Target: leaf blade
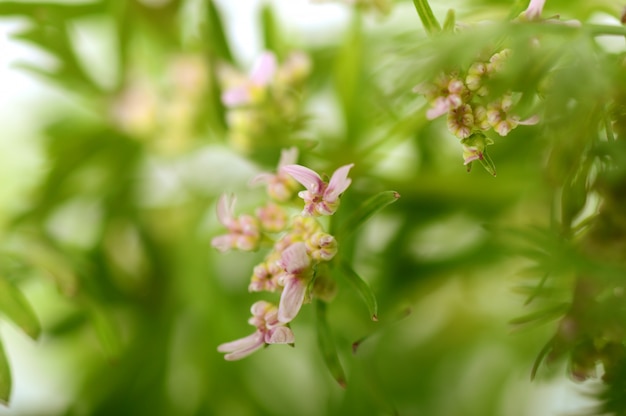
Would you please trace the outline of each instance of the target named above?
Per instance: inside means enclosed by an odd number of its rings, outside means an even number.
[[[326,312],[327,304],[319,299],[316,303],[316,318],[318,337],[318,344],[323,356],[324,361],[331,374],[341,387],[345,388],[347,384],[345,373],[339,359],[330,329],[328,325]]]
[[[15,324],[26,334],[33,339],[37,339],[41,332],[41,326],[35,313],[29,303],[20,290],[16,288],[13,284],[4,278],[0,278],[0,311],[10,320]]]
[[[441,32],[441,27],[439,23],[435,17],[431,8],[427,0],[413,0],[416,10],[423,25],[427,33],[431,36],[437,33]]]
[[[371,197],[362,204],[347,220],[342,226],[339,233],[343,238],[345,238],[354,232],[372,216],[387,206],[396,201],[400,198],[400,194],[395,191],[383,191]]]
[[[378,305],[377,300],[373,291],[367,282],[361,278],[355,270],[346,262],[342,261],[340,266],[343,274],[351,285],[360,295],[367,307],[371,318],[374,321],[378,321]]]
[[[11,371],[7,357],[5,351],[3,344],[0,339],[0,403],[7,405],[9,404],[12,390],[12,376]]]

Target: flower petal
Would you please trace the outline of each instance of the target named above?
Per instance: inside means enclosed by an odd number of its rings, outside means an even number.
[[[254,303],[251,307],[251,312],[253,316],[258,317],[264,316],[267,312],[267,311],[271,309],[273,305],[266,301],[262,301],[262,300]]]
[[[301,184],[310,192],[316,195],[319,194],[324,185],[324,183],[319,175],[314,171],[310,169],[300,165],[294,164],[286,165],[280,168],[280,171],[288,174]]]
[[[309,267],[310,263],[310,259],[307,253],[305,242],[298,242],[289,246],[281,253],[280,266],[286,270],[290,274],[299,274]]]
[[[241,85],[229,89],[223,92],[221,96],[221,100],[224,105],[228,107],[235,107],[247,104],[251,102],[252,98],[250,92],[250,90],[247,85]]]
[[[438,97],[432,104],[431,108],[426,111],[426,117],[428,120],[432,120],[446,113],[450,108],[450,104],[445,97]]]
[[[334,172],[324,193],[324,201],[332,203],[336,201],[341,193],[343,193],[350,185],[352,181],[351,179],[347,177],[350,170],[355,164],[348,164],[350,165],[345,165],[339,168]]]
[[[242,359],[262,348],[265,344],[262,339],[256,344],[252,345],[247,348],[238,350],[231,353],[225,355],[224,358],[228,361],[233,361],[237,360]]]
[[[281,295],[278,312],[278,319],[280,322],[287,323],[293,320],[298,313],[303,303],[306,291],[306,282],[294,276],[289,279],[286,279],[285,286]]]
[[[535,125],[540,122],[540,118],[538,115],[534,115],[524,120],[519,120],[517,123],[521,125]]]
[[[223,253],[229,251],[233,246],[233,238],[230,234],[226,234],[215,237],[211,240],[211,245],[219,251]]]
[[[263,52],[256,61],[250,75],[250,79],[252,83],[258,86],[264,86],[268,85],[271,80],[276,72],[277,66],[276,56],[271,52]]]
[[[250,186],[257,186],[261,184],[270,183],[268,182],[272,181],[275,177],[276,176],[270,173],[260,173],[256,175],[248,182],[249,187]]]
[[[234,218],[234,208],[236,200],[235,196],[230,197],[226,194],[222,194],[219,199],[217,203],[217,215],[218,219],[221,223],[227,227],[229,227],[232,222]]]
[[[272,329],[265,335],[265,343],[270,344],[293,344],[295,340],[294,334],[291,329],[285,326],[280,326]]]
[[[263,334],[257,330],[256,332],[245,337],[237,340],[221,344],[217,348],[218,352],[227,353],[232,353],[236,351],[242,350],[246,350],[255,346],[260,343],[263,344]]]
[[[531,0],[528,7],[523,14],[526,19],[531,20],[536,19],[534,18],[539,18],[544,8],[545,0]]]
[[[294,146],[288,149],[283,149],[281,152],[281,156],[279,160],[278,167],[279,169],[286,165],[295,164],[298,158],[299,153],[298,148]]]

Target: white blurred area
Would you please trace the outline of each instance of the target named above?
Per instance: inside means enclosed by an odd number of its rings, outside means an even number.
[[[5,216],[23,206],[30,190],[46,167],[40,147],[39,124],[46,113],[45,106],[52,102],[63,103],[67,98],[29,73],[15,67],[18,62],[42,59],[42,54],[27,45],[10,40],[10,35],[20,28],[21,22],[17,20],[0,21],[0,123],[2,130],[0,141],[0,220],[5,220]],[[0,328],[12,369],[14,385],[11,408],[0,406],[0,415],[61,414],[75,393],[71,372],[80,367],[82,360],[93,355],[93,351],[78,355],[68,354],[62,345],[31,341],[5,321],[0,321]],[[313,3],[308,0],[276,0],[265,2],[261,0],[216,0],[226,22],[227,33],[234,47],[237,58],[245,65],[250,64],[261,50],[257,13],[263,4],[272,3],[286,32],[307,45],[330,43],[338,40],[351,15],[347,5],[331,3]],[[511,396],[519,395],[528,395],[528,415],[555,415],[580,409],[581,399],[578,388],[562,379],[549,382],[530,383],[527,378],[511,381]],[[397,22],[414,19],[411,2],[403,2],[381,25],[393,26]],[[27,296],[32,300],[45,295],[45,289],[35,284],[27,289]],[[156,7],[165,0],[144,0],[145,4],[152,3]],[[520,409],[506,409],[516,413]],[[43,312],[35,306],[38,313]]]

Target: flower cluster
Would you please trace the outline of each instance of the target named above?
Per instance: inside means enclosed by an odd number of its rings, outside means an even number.
[[[487,60],[474,62],[465,72],[458,71],[440,74],[434,81],[420,84],[414,88],[414,92],[424,95],[431,107],[426,111],[426,117],[431,120],[447,114],[447,126],[450,132],[459,138],[463,146],[464,164],[469,165],[475,160],[484,161],[486,157],[486,146],[494,143],[483,134],[491,129],[501,136],[505,136],[519,125],[527,125],[536,124],[539,119],[535,116],[523,120],[513,112],[516,96],[512,91],[497,97],[493,97],[489,90],[488,81],[502,71],[507,59],[511,53],[510,49],[505,49],[493,55]]]
[[[226,117],[233,144],[241,150],[248,151],[256,144],[271,137],[275,140],[277,131],[285,128],[287,123],[293,128],[299,121],[299,97],[303,82],[308,76],[311,70],[311,62],[309,57],[300,51],[290,54],[280,66],[274,53],[265,51],[259,56],[248,75],[243,75],[233,68],[225,66],[221,68],[220,77],[223,92],[220,99],[227,110]]]
[[[208,92],[213,88],[207,75],[209,71],[206,62],[198,55],[179,55],[171,58],[164,72],[157,80],[139,71],[132,73],[123,89],[112,98],[109,111],[112,123],[122,132],[138,139],[149,141],[149,145],[159,152],[169,154],[188,149],[196,132],[197,120],[201,115],[202,101]]]
[[[234,360],[243,358],[265,345],[279,343],[293,344],[294,340],[289,324],[298,314],[303,304],[316,296],[326,301],[333,291],[328,282],[319,282],[326,277],[317,275],[320,265],[333,259],[337,252],[338,246],[334,236],[328,233],[318,217],[333,215],[338,208],[341,194],[352,184],[348,174],[352,164],[343,166],[335,171],[328,182],[311,169],[295,164],[298,155],[296,147],[282,151],[277,173],[262,173],[251,180],[252,185],[265,184],[270,201],[256,210],[254,215],[235,215],[235,198],[224,195],[219,199],[217,206],[217,216],[228,232],[213,238],[212,245],[221,252],[233,249],[252,251],[266,245],[272,247],[261,263],[254,267],[248,289],[252,292],[266,291],[280,294],[278,306],[264,301],[253,304],[250,323],[257,328],[255,333],[239,340],[220,345],[218,351],[227,353],[226,360]],[[297,194],[304,202],[303,211],[290,214],[292,204],[298,190],[298,182],[307,189]]]

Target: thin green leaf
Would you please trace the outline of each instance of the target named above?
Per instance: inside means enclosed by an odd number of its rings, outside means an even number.
[[[52,246],[34,239],[26,239],[19,242],[18,247],[21,251],[26,253],[26,260],[38,270],[50,276],[62,294],[68,297],[75,296],[78,291],[79,282],[76,273],[72,270],[72,266],[68,263],[68,259],[64,256]]]
[[[111,361],[115,361],[119,356],[122,346],[120,335],[110,316],[105,313],[106,312],[99,307],[92,307],[90,311],[90,318],[98,338],[106,356]]]
[[[586,203],[588,190],[587,183],[590,170],[593,164],[593,158],[587,156],[576,171],[571,172],[564,185],[561,196],[561,220],[564,232],[567,235],[571,233],[571,228],[576,217],[583,209]]]
[[[495,177],[496,175],[496,170],[495,165],[493,161],[486,151],[484,151],[483,156],[483,158],[479,159],[480,162],[484,169],[488,172]]]
[[[41,326],[38,319],[31,306],[21,292],[10,282],[3,278],[0,278],[0,311],[9,319],[23,330],[27,335],[33,339],[37,339],[41,332]]]
[[[7,405],[9,404],[12,388],[12,378],[11,371],[2,342],[0,341],[0,403]]]
[[[551,338],[544,346],[540,351],[533,364],[531,371],[530,377],[531,381],[535,378],[537,372],[540,365],[548,354],[553,348],[554,344],[554,338]]]
[[[50,21],[54,20],[59,21],[64,21],[75,18],[102,12],[105,7],[107,2],[96,2],[80,4],[63,4],[47,2],[0,2],[0,15],[5,16],[25,16],[31,19],[35,17],[39,20]]]
[[[209,43],[211,49],[211,53],[224,60],[231,63],[233,62],[233,56],[224,31],[224,26],[219,11],[215,5],[215,1],[207,1],[207,22],[205,27],[206,33],[206,37]]]
[[[454,9],[449,9],[444,20],[443,31],[446,32],[452,33],[454,31],[455,25],[455,13]]]
[[[400,198],[400,194],[395,191],[385,191],[371,197],[362,204],[346,221],[343,225],[339,233],[344,238],[353,233],[371,217],[378,212],[387,206],[396,201]]]
[[[550,274],[551,273],[545,273],[539,283],[534,289],[525,302],[524,305],[527,305],[531,303],[543,290],[548,278]]]
[[[404,307],[391,314],[392,318],[387,320],[381,325],[377,325],[375,331],[369,333],[363,336],[357,340],[353,342],[352,346],[352,350],[353,354],[356,354],[361,344],[367,340],[376,333],[380,333],[382,330],[391,325],[396,323],[401,320],[406,318],[412,313],[412,309],[409,307]]]
[[[427,0],[413,0],[416,9],[422,23],[427,33],[432,36],[437,33],[441,32],[441,27],[439,23],[435,17],[429,4]]]
[[[369,82],[364,75],[364,42],[362,30],[362,23],[358,12],[354,18],[345,40],[337,56],[334,69],[335,86],[341,105],[346,125],[346,139],[351,142],[356,141],[365,127],[368,120],[364,119],[362,112],[364,102],[362,97],[367,96],[367,91],[369,87]]]
[[[281,58],[283,50],[284,49],[279,27],[271,7],[267,5],[262,8],[261,16],[263,33],[264,45],[265,49],[273,51]]]
[[[569,309],[570,305],[569,303],[563,303],[556,305],[536,311],[520,317],[510,320],[510,324],[516,325],[520,325],[527,324],[533,322],[537,323],[549,321],[555,319],[559,317],[563,314]]]
[[[317,300],[316,305],[318,340],[319,346],[326,364],[333,377],[343,389],[347,384],[345,374],[342,366],[339,360],[336,349],[330,329],[328,325],[326,313],[327,304],[325,302]]]
[[[374,293],[367,282],[363,280],[353,268],[346,262],[342,261],[340,265],[343,274],[351,285],[357,291],[364,301],[370,313],[371,319],[374,321],[378,321],[378,304]]]

